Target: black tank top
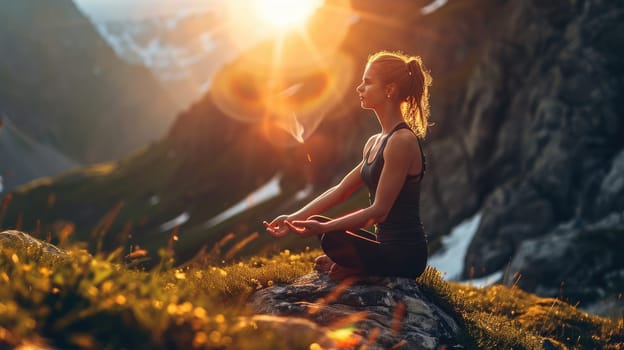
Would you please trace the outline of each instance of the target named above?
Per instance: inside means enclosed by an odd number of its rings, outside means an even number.
[[[415,175],[408,175],[385,221],[376,225],[376,231],[379,241],[426,241],[426,238],[419,214],[420,190],[420,185],[426,169],[426,163],[420,139],[418,139],[422,162],[422,169],[420,173]],[[374,203],[376,191],[384,164],[383,153],[388,139],[398,130],[410,127],[405,123],[400,123],[392,129],[382,142],[373,160],[368,164],[369,157],[372,147],[367,151],[361,171],[361,176],[369,191],[369,200],[371,204]]]

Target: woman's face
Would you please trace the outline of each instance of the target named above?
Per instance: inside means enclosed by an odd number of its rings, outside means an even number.
[[[386,85],[380,79],[378,71],[373,64],[368,65],[364,72],[361,83],[357,86],[356,90],[359,96],[362,108],[367,109],[375,109],[387,103],[388,97],[387,99]]]

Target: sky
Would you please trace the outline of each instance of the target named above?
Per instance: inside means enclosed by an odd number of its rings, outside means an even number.
[[[177,12],[181,9],[204,9],[213,7],[222,0],[74,0],[74,2],[83,13],[88,17],[96,21],[135,19],[149,17],[158,16]]]

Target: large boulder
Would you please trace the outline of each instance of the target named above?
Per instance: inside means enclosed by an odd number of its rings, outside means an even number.
[[[620,251],[624,244],[624,212],[616,212],[595,223],[585,223],[581,220],[575,220],[560,225],[543,236],[523,241],[519,246],[515,255],[509,266],[507,284],[516,284],[523,289],[544,296],[563,298],[574,304],[580,302],[580,307],[592,312],[608,316],[619,310],[620,314],[624,311],[621,294],[624,289],[624,256]],[[602,304],[609,304],[613,302],[614,306],[610,310],[601,307]]]
[[[335,284],[325,274],[311,273],[301,277],[291,284],[270,287],[257,292],[250,298],[250,304],[257,313],[305,318],[330,329],[353,327],[348,335],[351,340],[361,344],[366,344],[367,349],[388,349],[401,344],[400,349],[438,349],[445,346],[450,347],[457,344],[455,340],[460,331],[458,324],[451,315],[435,304],[421,291],[417,282],[413,279],[399,278],[385,278],[373,280],[361,280],[353,284],[345,283]]]

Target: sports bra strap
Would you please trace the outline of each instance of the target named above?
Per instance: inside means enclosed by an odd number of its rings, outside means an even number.
[[[401,129],[407,129],[411,130],[411,129],[406,122],[401,122],[394,127],[383,140],[382,143],[377,151],[376,159],[378,155],[384,151],[387,141],[393,133]],[[424,153],[420,137],[416,136],[417,139],[421,156],[422,165],[422,169],[420,173],[415,175],[408,175],[408,179],[413,178],[418,178],[419,180],[423,178],[426,170],[426,157]],[[368,161],[370,154],[373,147],[371,146],[366,153],[365,160],[368,165]]]
[[[416,136],[417,139],[421,156],[422,165],[422,169],[420,173],[415,175],[408,175],[408,179],[411,178],[417,178],[420,180],[423,178],[426,170],[426,157],[424,153],[420,137]],[[406,128],[412,130],[405,122],[401,122],[394,127],[383,142],[381,149],[383,150],[385,148],[385,144],[387,140],[395,131]]]

